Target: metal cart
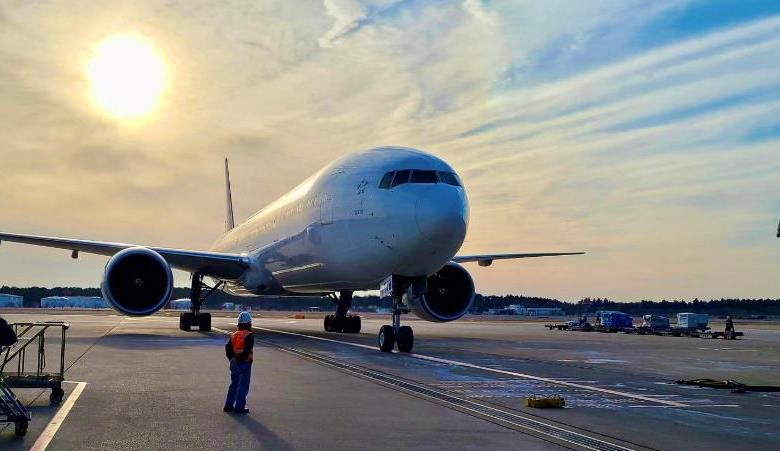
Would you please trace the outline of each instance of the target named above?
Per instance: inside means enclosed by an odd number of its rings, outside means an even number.
[[[0,423],[14,423],[15,427],[15,432],[17,436],[23,436],[27,433],[28,424],[31,419],[31,415],[29,411],[19,400],[2,379],[2,374],[0,374]],[[0,352],[4,352],[1,347]]]
[[[64,394],[62,383],[64,379],[66,331],[70,326],[63,322],[26,322],[10,324],[14,329],[19,342],[14,346],[6,348],[1,351],[0,372],[2,378],[4,407],[14,414],[6,414],[6,422],[13,421],[17,424],[17,434],[23,435],[26,430],[26,425],[30,418],[29,412],[19,403],[17,398],[13,395],[12,388],[46,388],[51,389],[49,399],[52,404],[56,404],[62,401]],[[45,350],[46,336],[50,329],[59,329],[60,341],[58,372],[46,372],[46,354]],[[28,350],[36,353],[36,366],[34,371],[28,370],[27,355]],[[20,423],[23,424],[23,432],[20,434]],[[26,413],[23,420],[21,408]],[[15,417],[19,420],[9,420]],[[0,416],[0,423],[4,418]]]

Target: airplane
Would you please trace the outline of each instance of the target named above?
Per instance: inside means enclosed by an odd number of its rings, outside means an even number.
[[[401,147],[378,147],[352,153],[335,160],[237,226],[234,221],[228,162],[225,158],[226,229],[208,251],[179,249],[0,232],[0,240],[70,250],[74,259],[82,252],[109,256],[101,284],[102,295],[114,310],[128,316],[149,316],[164,307],[169,300],[174,285],[171,267],[191,273],[191,311],[180,314],[179,329],[187,331],[194,327],[206,332],[211,329],[211,314],[200,311],[203,301],[217,289],[239,296],[328,296],[336,303],[335,313],[324,316],[324,331],[340,333],[359,333],[361,328],[360,316],[349,314],[354,291],[380,290],[381,295],[392,298],[392,324],[380,327],[378,342],[380,351],[391,352],[397,344],[399,352],[411,352],[414,341],[412,327],[401,325],[401,315],[411,312],[423,320],[448,323],[468,313],[476,293],[471,275],[460,263],[474,262],[488,267],[494,260],[581,254],[585,252],[562,252],[456,255],[465,238],[469,219],[469,205],[465,189],[457,173],[441,159],[420,150]],[[212,287],[203,282],[204,276],[214,281]]]

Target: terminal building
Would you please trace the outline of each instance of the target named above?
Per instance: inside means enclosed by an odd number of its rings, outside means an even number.
[[[508,315],[531,316],[541,317],[548,316],[560,316],[564,315],[564,311],[560,308],[527,308],[523,305],[513,304],[503,308],[490,309],[486,312],[491,315]]]
[[[525,314],[528,316],[560,316],[564,315],[563,309],[555,307],[556,308],[527,308]]]
[[[50,297],[41,298],[40,303],[41,308],[90,308],[94,309],[109,308],[108,304],[102,297],[80,296],[54,296]]]
[[[191,300],[188,298],[183,298],[181,299],[171,300],[169,304],[169,308],[177,310],[190,310],[191,306]]]
[[[9,294],[4,294],[0,293],[0,308],[4,307],[13,308],[15,307],[20,309],[23,305],[23,297],[21,296]]]

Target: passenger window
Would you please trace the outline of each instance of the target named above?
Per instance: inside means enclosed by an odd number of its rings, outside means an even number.
[[[458,178],[454,173],[446,172],[439,172],[438,174],[441,182],[455,186],[462,186]]]
[[[411,183],[437,183],[437,179],[435,171],[413,170],[411,177]]]
[[[391,172],[386,173],[381,180],[379,186],[380,189],[388,189],[392,186],[391,185],[395,172],[391,171]]]
[[[397,171],[392,183],[392,187],[394,187],[408,182],[411,171],[409,170],[400,170],[402,171]]]

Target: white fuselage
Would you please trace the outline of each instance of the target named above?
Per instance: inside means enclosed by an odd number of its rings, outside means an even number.
[[[469,215],[467,197],[461,183],[444,183],[445,173],[454,174],[452,168],[443,161],[429,154],[409,148],[386,147],[362,151],[340,158],[314,174],[295,188],[219,238],[212,247],[213,251],[247,254],[252,266],[238,281],[227,281],[226,290],[238,295],[285,295],[329,292],[339,290],[377,290],[381,281],[389,275],[414,276],[429,276],[447,264],[459,249],[465,237]],[[419,170],[407,183],[380,187],[383,177],[391,171]],[[431,174],[437,174],[442,177],[432,181]]]

